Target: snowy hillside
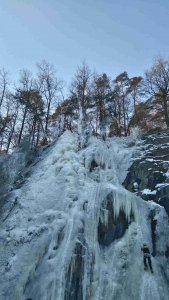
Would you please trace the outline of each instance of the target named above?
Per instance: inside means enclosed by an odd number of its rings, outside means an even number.
[[[169,300],[169,266],[166,252],[169,246],[169,237],[168,216],[163,207],[151,201],[146,202],[124,188],[122,184],[132,163],[132,159],[139,151],[139,142],[135,142],[130,138],[112,138],[104,142],[94,137],[90,138],[88,147],[77,152],[77,136],[67,131],[60,138],[57,142],[44,152],[40,160],[34,165],[29,166],[29,174],[23,183],[6,195],[0,218],[1,222],[0,257],[0,274],[1,278],[0,293],[0,300],[25,300],[29,298],[36,300],[150,300]],[[154,274],[144,270],[141,248],[144,241],[148,244],[152,253],[153,247],[152,239],[155,239],[156,254],[152,259]],[[154,233],[152,227],[153,221],[156,221],[156,229]]]

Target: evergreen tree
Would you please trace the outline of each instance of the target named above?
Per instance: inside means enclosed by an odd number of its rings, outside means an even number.
[[[111,102],[111,98],[112,94],[110,84],[110,80],[106,74],[104,73],[101,75],[95,74],[93,80],[93,93],[92,98],[94,99],[94,103],[96,111],[97,119],[99,122],[99,130],[102,137],[105,138],[106,134],[106,126],[108,122],[108,117],[110,117],[109,110],[109,102]]]
[[[130,96],[133,101],[133,113],[135,113],[135,108],[138,103],[140,99],[144,94],[143,83],[143,79],[140,75],[139,77],[134,77],[130,78],[129,82],[129,86],[127,90],[127,92]]]
[[[128,117],[129,103],[129,99],[127,98],[128,92],[127,94],[127,90],[129,86],[129,78],[127,72],[123,72],[117,76],[115,80],[113,80],[115,93],[116,103],[116,107],[117,107],[116,111],[118,123],[119,132],[119,136],[121,136],[123,129],[125,136],[127,135],[128,127],[127,128],[128,122]]]

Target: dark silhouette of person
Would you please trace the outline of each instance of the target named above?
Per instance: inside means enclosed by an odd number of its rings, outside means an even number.
[[[151,271],[153,273],[151,258],[150,252],[148,247],[146,243],[144,243],[142,249],[141,247],[141,251],[143,251],[143,258],[144,266],[144,270],[147,270],[147,261],[148,259],[148,263]]]

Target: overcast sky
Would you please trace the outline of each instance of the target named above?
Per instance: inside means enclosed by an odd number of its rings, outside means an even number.
[[[69,84],[74,74],[77,67],[81,65],[84,58],[91,69],[95,69],[99,72],[104,72],[113,79],[123,71],[127,71],[129,77],[143,75],[145,70],[149,68],[155,55],[161,54],[168,58],[169,48],[169,0],[0,0],[0,69],[3,67],[10,72],[12,78],[17,79],[19,75],[19,69],[26,68],[35,73],[36,69],[36,63],[44,59],[49,62],[54,64],[57,70],[57,75],[62,78]]]

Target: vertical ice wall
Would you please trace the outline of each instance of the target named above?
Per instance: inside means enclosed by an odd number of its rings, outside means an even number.
[[[32,170],[32,175],[19,190],[12,191],[1,217],[1,238],[0,242],[1,264],[0,274],[2,279],[1,283],[0,296],[1,300],[24,300],[28,298],[46,300],[93,300],[110,299],[126,300],[130,299],[137,300],[167,299],[169,293],[167,284],[169,279],[168,268],[167,247],[169,247],[168,236],[168,218],[163,208],[152,202],[146,202],[127,191],[121,185],[125,177],[128,168],[131,163],[133,148],[129,147],[127,139],[113,139],[103,142],[92,137],[87,148],[77,152],[77,137],[69,132],[65,132],[57,143],[50,151],[49,155],[43,158]],[[154,275],[144,272],[143,267],[141,248],[143,241],[147,242],[153,252],[152,229],[152,220],[156,220],[155,224],[154,241],[156,245],[156,256],[152,258]],[[10,212],[8,205],[17,198],[17,204]]]

